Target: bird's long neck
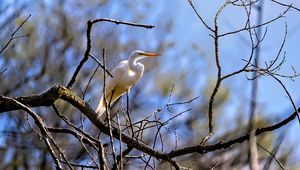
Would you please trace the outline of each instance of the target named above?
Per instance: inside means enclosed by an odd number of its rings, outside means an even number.
[[[137,61],[142,58],[144,58],[142,56],[138,55],[131,55],[128,60],[130,71],[131,69],[134,73],[137,69]]]

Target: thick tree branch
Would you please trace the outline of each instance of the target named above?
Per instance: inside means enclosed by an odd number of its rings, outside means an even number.
[[[92,123],[100,130],[109,136],[110,128],[97,118],[97,114],[92,110],[90,106],[79,97],[65,87],[61,86],[55,86],[46,92],[40,95],[35,95],[27,97],[18,97],[14,99],[18,101],[27,106],[32,107],[47,106],[51,106],[56,100],[61,99],[71,104],[78,109],[87,116]],[[130,146],[135,148],[156,158],[164,160],[169,162],[174,166],[174,162],[170,159],[169,159],[168,155],[154,150],[150,147],[146,145],[139,141],[135,140],[131,137],[120,132],[117,128],[111,127],[112,134],[115,139],[119,139],[121,134],[122,141]],[[21,107],[10,100],[6,100],[5,98],[0,96],[0,113],[15,110],[22,109]]]
[[[235,144],[245,142],[243,141],[249,140],[250,134],[250,132],[244,135],[228,141],[226,142],[221,142],[211,145],[204,145],[206,146],[197,145],[176,150],[173,151],[168,154],[170,158],[174,158],[175,157],[192,153],[197,152],[201,154],[205,154],[205,153],[228,148]],[[298,111],[293,113],[288,117],[280,122],[271,126],[261,128],[257,128],[255,131],[255,136],[261,135],[263,133],[273,131],[282,127],[290,122],[296,118],[297,114],[300,110],[300,108],[297,108]]]
[[[109,133],[110,128],[97,118],[96,114],[87,103],[83,101],[80,97],[76,96],[73,92],[62,86],[55,86],[51,88],[51,89],[44,93],[39,95],[34,95],[26,97],[17,97],[13,99],[29,107],[50,106],[57,100],[61,99],[71,104],[78,109],[88,117],[93,124],[106,134],[110,134]],[[196,153],[205,154],[205,153],[228,148],[235,144],[245,142],[243,141],[249,140],[249,133],[226,142],[220,142],[215,144],[209,145],[197,145],[180,149],[175,150],[168,153],[161,152],[157,151],[146,145],[140,141],[136,140],[129,136],[120,132],[117,128],[112,127],[112,133],[114,138],[118,140],[121,134],[122,138],[122,142],[126,143],[130,147],[134,148],[161,160],[167,161],[175,166],[174,162],[172,158],[192,153]],[[297,116],[297,112],[300,112],[300,107],[296,113],[296,111],[291,115],[287,118],[280,122],[272,126],[261,128],[256,129],[255,134],[257,136],[261,134],[266,132],[273,131],[282,127],[291,121]],[[14,110],[23,109],[21,106],[10,100],[0,95],[0,113]]]

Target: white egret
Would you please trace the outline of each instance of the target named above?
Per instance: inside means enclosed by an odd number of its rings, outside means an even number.
[[[144,70],[144,65],[138,62],[136,62],[140,59],[147,57],[153,57],[158,56],[161,54],[145,52],[136,50],[132,52],[128,59],[129,60],[125,60],[121,61],[116,67],[115,66],[111,73],[113,77],[109,77],[106,81],[105,88],[105,100],[104,102],[104,95],[102,94],[100,101],[96,110],[96,112],[101,120],[105,120],[107,116],[105,113],[106,109],[105,105],[105,101],[107,105],[110,104],[110,105],[126,92],[128,92],[132,86],[133,85],[142,77]],[[111,115],[109,116],[113,117],[116,115]]]

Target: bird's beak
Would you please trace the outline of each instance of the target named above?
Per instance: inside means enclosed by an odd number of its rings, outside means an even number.
[[[143,52],[142,55],[149,57],[154,57],[162,55],[158,53],[157,53]]]

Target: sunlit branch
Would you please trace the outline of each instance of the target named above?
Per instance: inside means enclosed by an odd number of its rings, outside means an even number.
[[[89,105],[82,100],[72,92],[66,88],[61,86],[55,86],[41,95],[36,95],[25,97],[18,97],[13,99],[29,107],[51,106],[53,103],[59,99],[61,99],[71,104],[78,109],[88,117],[91,122],[103,132],[109,135],[110,128],[98,119],[96,114],[89,106]],[[170,163],[175,166],[174,160],[170,160],[173,158],[184,155],[194,153],[198,153],[203,154],[205,153],[228,148],[235,144],[244,142],[249,139],[249,134],[244,135],[228,141],[226,142],[221,142],[211,145],[197,145],[183,148],[172,151],[168,153],[163,153],[153,149],[146,145],[144,143],[122,133],[116,128],[112,127],[111,129],[113,134],[113,137],[118,140],[121,134],[122,136],[122,142],[126,143],[127,145],[150,155],[158,159],[164,160]],[[282,127],[293,120],[297,117],[297,112],[293,112],[290,116],[278,123],[271,126],[255,129],[255,135],[257,136],[263,133],[273,131]],[[9,111],[22,109],[21,106],[16,104],[10,100],[2,96],[0,99],[0,113]],[[296,109],[299,113],[300,108]]]

